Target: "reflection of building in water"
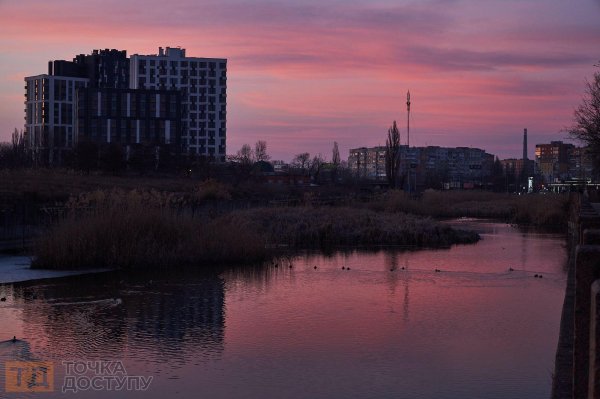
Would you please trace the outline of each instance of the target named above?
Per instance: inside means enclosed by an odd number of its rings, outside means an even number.
[[[166,283],[158,282],[156,287],[152,287],[143,295],[136,295],[126,299],[124,305],[128,316],[127,329],[128,335],[159,342],[160,347],[175,351],[181,350],[182,341],[191,342],[210,353],[222,350],[224,333],[224,283],[222,279],[216,276],[198,277],[192,282],[180,281]]]
[[[148,356],[148,361],[182,361],[191,356],[195,358],[218,355],[223,349],[224,333],[224,281],[217,276],[171,276],[168,281],[155,280],[152,284],[141,282],[114,283],[114,276],[107,278],[89,276],[59,281],[55,283],[23,290],[16,300],[17,306],[23,309],[25,339],[32,341],[33,350],[42,354],[47,359],[102,358],[114,359],[127,351],[141,358]],[[156,353],[160,353],[160,359],[154,358]]]
[[[385,265],[388,272],[388,278],[387,278],[390,289],[390,299],[394,302],[396,294],[396,289],[399,283],[399,280],[402,280],[404,289],[403,308],[403,319],[405,322],[409,320],[409,289],[408,260],[405,256],[404,260],[404,264],[400,267],[399,253],[396,251],[385,252]]]

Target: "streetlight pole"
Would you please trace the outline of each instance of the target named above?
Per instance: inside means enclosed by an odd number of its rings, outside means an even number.
[[[410,149],[410,107],[411,103],[410,98],[410,91],[407,91],[407,99],[406,103],[407,109],[407,155],[408,163],[407,168],[408,186],[409,196],[411,192],[411,168],[410,159],[409,161],[408,156]],[[416,187],[416,183],[415,181],[415,185]]]

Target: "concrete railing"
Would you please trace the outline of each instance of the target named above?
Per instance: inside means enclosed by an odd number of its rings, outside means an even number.
[[[589,355],[588,398],[600,398],[600,280],[596,280],[591,287],[591,307]]]
[[[579,202],[576,214],[572,214],[572,219],[571,243],[574,249],[571,255],[572,259],[571,265],[574,269],[574,284],[573,335],[573,394],[573,398],[600,399],[600,214],[593,204],[589,203],[582,195],[575,199]]]

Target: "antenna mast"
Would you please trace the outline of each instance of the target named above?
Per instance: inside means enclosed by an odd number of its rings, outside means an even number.
[[[407,99],[406,103],[407,107],[407,146],[410,147],[410,107],[411,103],[410,98],[410,91],[408,91],[407,94]]]

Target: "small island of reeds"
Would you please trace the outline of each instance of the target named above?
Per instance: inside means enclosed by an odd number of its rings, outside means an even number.
[[[476,233],[454,229],[430,218],[398,212],[389,212],[353,207],[260,207],[215,213],[207,212],[190,212],[190,208],[167,206],[169,201],[149,200],[138,192],[113,191],[97,193],[95,207],[80,214],[75,212],[53,227],[37,241],[32,267],[60,269],[105,268],[131,269],[142,268],[165,268],[183,266],[197,266],[230,263],[252,263],[267,260],[287,251],[302,249],[333,249],[345,246],[379,246],[446,247],[454,244],[475,242],[480,239]]]

